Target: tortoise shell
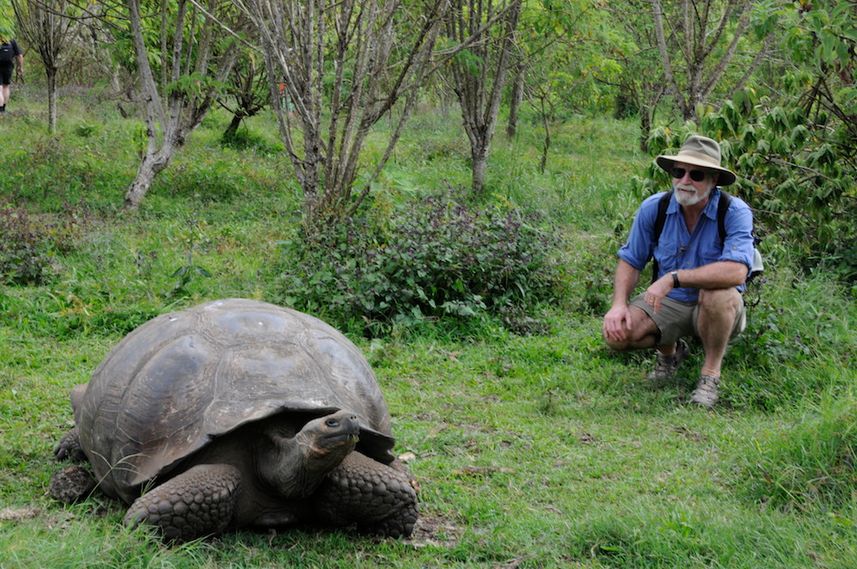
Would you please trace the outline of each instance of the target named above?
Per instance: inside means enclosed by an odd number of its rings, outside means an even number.
[[[293,310],[254,300],[226,299],[206,303],[186,310],[162,315],[137,328],[114,347],[95,371],[75,407],[75,420],[83,448],[105,492],[129,502],[139,496],[141,484],[166,473],[214,439],[251,422],[282,413],[305,413],[311,418],[344,409],[356,413],[362,430],[357,450],[385,464],[393,460],[389,412],[371,368],[356,347],[345,336],[317,318]]]

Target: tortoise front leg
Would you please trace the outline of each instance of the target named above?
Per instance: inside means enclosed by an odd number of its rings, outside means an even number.
[[[78,429],[75,427],[68,431],[55,446],[53,450],[55,459],[59,461],[70,461],[78,463],[86,462],[87,458],[81,446],[80,442]]]
[[[411,483],[408,473],[373,460],[358,452],[352,452],[334,469],[327,476],[316,494],[320,516],[324,522],[339,526],[357,524],[359,531],[392,537],[407,537],[411,535],[418,517],[416,492]]]
[[[241,475],[237,468],[224,464],[196,466],[158,486],[134,501],[124,517],[124,524],[132,526],[145,523],[157,526],[167,541],[185,541],[223,532],[232,520],[241,483]]]

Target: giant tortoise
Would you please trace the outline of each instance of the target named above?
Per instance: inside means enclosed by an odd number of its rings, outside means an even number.
[[[124,519],[127,524],[149,523],[159,528],[167,540],[186,540],[243,527],[275,528],[297,523],[354,527],[358,530],[389,536],[410,536],[417,518],[417,495],[406,468],[392,454],[391,418],[372,370],[355,346],[332,327],[309,315],[259,301],[228,298],[155,318],[126,336],[99,365],[88,384],[77,386],[71,395],[76,427],[56,445],[56,458],[86,458],[102,491],[131,505]],[[56,474],[50,493],[68,500],[67,478]]]

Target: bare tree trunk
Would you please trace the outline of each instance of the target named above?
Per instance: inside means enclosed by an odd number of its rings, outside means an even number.
[[[679,14],[666,15],[660,0],[651,0],[655,35],[667,85],[683,118],[687,120],[695,119],[698,105],[706,102],[734,58],[739,42],[749,28],[752,4],[751,0],[726,0],[715,4],[713,0],[680,1]],[[682,82],[674,71],[673,50],[676,44],[683,60],[683,78]],[[664,20],[681,22],[676,26],[672,44],[668,45],[664,27]],[[724,51],[719,52],[715,64],[706,65],[717,47],[727,43]],[[736,13],[739,19],[734,26],[730,25]],[[718,15],[711,12],[722,6],[722,10]],[[727,30],[731,31],[731,39],[726,36]],[[716,27],[712,25],[716,18]]]
[[[516,63],[516,69],[510,102],[508,122],[506,132],[508,138],[514,138],[517,133],[518,114],[519,108],[523,100],[524,90],[525,65],[521,62]]]
[[[640,131],[639,146],[640,150],[647,153],[648,151],[648,140],[653,120],[654,110],[653,108],[649,108],[648,105],[641,105],[639,110],[640,126]]]
[[[144,157],[139,167],[135,178],[125,194],[124,203],[126,209],[133,210],[137,209],[148,192],[157,174],[166,168],[174,152],[172,148],[164,147],[158,151],[154,151],[150,148]]]
[[[542,153],[539,168],[540,173],[544,174],[546,168],[549,150],[551,143],[550,120],[549,113],[547,107],[547,99],[549,95],[545,93],[541,98],[540,104],[544,133]]]
[[[280,81],[293,107],[290,113],[280,105],[274,104],[281,138],[303,192],[303,225],[307,235],[322,233],[353,214],[368,194],[371,184],[389,158],[415,102],[418,89],[431,71],[431,55],[443,16],[448,7],[446,0],[432,0],[416,3],[393,0],[342,0],[338,2],[295,0],[233,0],[234,5],[251,19],[259,36],[272,95],[276,97]],[[373,165],[363,187],[355,188],[363,147],[371,128],[386,115],[396,121],[393,131],[381,158]],[[387,114],[396,106],[396,114]]]
[[[174,153],[183,146],[187,136],[198,126],[210,108],[214,98],[214,85],[223,83],[234,66],[237,50],[221,46],[219,51],[214,44],[215,26],[220,26],[223,21],[214,22],[208,16],[216,12],[218,4],[212,0],[207,0],[206,18],[195,13],[200,4],[196,1],[178,0],[168,19],[166,11],[162,11],[161,48],[168,44],[165,38],[169,36],[172,50],[161,54],[161,79],[167,78],[170,83],[178,83],[182,78],[192,74],[213,79],[208,86],[198,91],[177,88],[169,92],[159,92],[143,32],[140,0],[126,0],[132,42],[136,57],[139,86],[145,108],[145,118],[148,142],[147,149],[134,180],[126,192],[124,203],[127,209],[136,209],[150,188],[154,177],[168,165]]]
[[[48,96],[48,122],[49,132],[52,134],[56,132],[57,124],[57,69],[53,67],[46,67],[46,72]]]
[[[484,188],[485,165],[496,125],[502,91],[506,79],[513,37],[520,12],[520,1],[497,2],[501,7],[497,7],[494,0],[454,0],[446,24],[446,34],[455,41],[463,43],[466,37],[474,35],[477,39],[469,49],[475,57],[466,61],[454,60],[451,67],[455,90],[460,102],[464,127],[470,143],[473,162],[473,191],[480,194]],[[499,25],[491,25],[495,20],[495,11],[504,15],[499,21]]]
[[[234,138],[241,123],[244,117],[243,113],[237,112],[233,115],[230,123],[224,132],[222,136],[223,140],[228,140]]]
[[[77,20],[67,16],[73,3],[68,0],[11,0],[11,5],[14,12],[18,30],[37,53],[45,68],[48,90],[48,128],[51,133],[55,133],[57,124],[56,85],[57,71],[67,46],[74,33]]]
[[[488,149],[484,146],[472,149],[472,188],[474,192],[478,194],[483,191],[487,161]]]

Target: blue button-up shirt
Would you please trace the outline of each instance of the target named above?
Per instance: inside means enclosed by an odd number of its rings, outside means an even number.
[[[742,263],[749,269],[752,265],[754,249],[752,213],[747,203],[732,195],[725,219],[725,243],[720,240],[717,224],[717,208],[721,193],[719,188],[714,188],[711,193],[709,200],[692,233],[689,232],[675,195],[671,197],[666,213],[665,222],[657,246],[653,247],[655,221],[657,216],[658,204],[664,192],[649,197],[642,203],[636,214],[628,240],[618,251],[618,256],[636,269],[641,271],[653,256],[657,259],[659,270],[658,278],[674,270],[690,269],[720,261],[732,261]],[[698,298],[698,289],[684,287],[671,290],[668,297],[682,302],[695,303]],[[744,285],[737,287],[743,293]]]

